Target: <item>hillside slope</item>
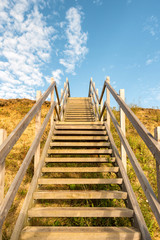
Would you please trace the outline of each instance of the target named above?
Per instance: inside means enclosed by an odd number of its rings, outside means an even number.
[[[18,170],[33,140],[35,135],[35,120],[34,118],[11,152],[6,159],[5,192],[6,193]],[[0,99],[0,128],[6,129],[8,136],[16,126],[31,108],[34,104],[36,102],[31,100],[25,99],[20,99],[6,100]],[[127,137],[145,173],[155,192],[156,192],[156,180],[155,161],[143,142],[137,134],[132,125],[126,120]],[[150,232],[153,239],[159,239],[160,231],[151,211],[144,194],[136,177],[133,168],[128,160],[128,174],[135,192],[142,211],[144,215],[146,222]],[[15,200],[11,208],[6,221],[5,221],[3,233],[3,239],[9,239],[14,225],[19,212],[28,189],[30,181],[33,175],[33,162],[32,162],[22,183]],[[132,107],[132,109],[149,131],[153,134],[155,126],[160,126],[160,109],[145,109],[136,107]],[[42,107],[42,122],[45,117],[48,111],[50,106],[49,102],[45,102]],[[118,137],[112,124],[112,132],[116,143],[118,147],[120,146]],[[43,145],[47,135],[47,131],[43,134],[41,145]],[[117,119],[119,122],[119,111],[114,110]]]

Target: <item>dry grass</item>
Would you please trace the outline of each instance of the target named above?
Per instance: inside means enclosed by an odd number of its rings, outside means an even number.
[[[157,195],[156,172],[156,164],[155,160],[143,141],[127,118],[126,119],[126,135],[131,147],[135,154],[146,176],[154,191]],[[128,174],[130,181],[136,196],[150,233],[153,240],[160,240],[160,231],[159,227],[151,210],[147,200],[139,182],[136,176],[132,166],[128,158],[127,161],[127,168]],[[154,136],[154,128],[160,125],[160,109],[145,109],[135,106],[131,108],[132,110],[149,131]],[[112,123],[112,133],[117,146],[120,150],[120,143],[119,138]],[[118,122],[119,122],[119,111],[114,110],[114,113]]]
[[[5,191],[5,195],[18,170],[34,138],[35,134],[35,118],[32,121],[16,144],[11,152],[6,159]],[[24,99],[4,100],[0,99],[0,128],[6,129],[8,136],[16,126],[31,108],[35,102],[30,100]],[[126,120],[127,137],[145,173],[155,192],[157,191],[156,186],[156,180],[155,161],[151,154],[146,147],[128,120]],[[3,239],[9,239],[20,210],[22,205],[30,183],[31,179],[33,175],[33,161],[32,161],[23,180],[7,218],[4,224],[3,231]],[[159,239],[160,232],[149,206],[146,200],[145,196],[135,175],[132,167],[128,159],[128,174],[139,203],[145,218],[148,227],[152,237],[155,240]],[[153,135],[154,127],[160,126],[160,110],[156,109],[146,109],[135,107],[131,107],[137,116]],[[46,102],[42,107],[42,122],[45,117],[49,109],[49,102]],[[112,125],[112,130],[114,138],[118,147],[120,146],[118,137],[115,132],[115,131]],[[43,145],[45,141],[48,132],[49,126],[48,124],[47,129],[42,138],[41,145]],[[119,112],[115,111],[114,112],[119,121]]]
[[[5,194],[6,194],[16,174],[19,169],[26,154],[30,147],[33,140],[35,136],[35,117],[29,125],[15,145],[11,152],[7,157],[5,163],[6,172],[5,173]],[[36,102],[31,100],[25,99],[20,99],[6,100],[0,99],[0,128],[7,130],[7,136],[12,132],[17,125]],[[19,189],[13,204],[10,210],[6,220],[3,226],[3,239],[9,239],[11,235],[12,231],[22,205],[28,189],[30,183],[33,175],[33,159],[29,167],[21,185]],[[42,123],[48,111],[50,106],[49,102],[45,102],[42,107]],[[42,137],[41,142],[41,147],[43,146],[48,132],[49,126],[48,125]]]

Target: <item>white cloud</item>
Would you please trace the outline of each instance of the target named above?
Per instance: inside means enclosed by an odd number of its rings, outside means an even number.
[[[0,0],[0,34],[1,32],[0,41],[0,80],[6,84],[6,82],[15,84],[10,88],[10,95],[6,93],[5,97],[1,90],[0,92],[0,97],[4,97],[6,98],[11,95],[21,97],[21,89],[25,90],[24,91],[23,96],[32,96],[31,92],[30,87],[39,86],[44,86],[44,78],[42,73],[41,68],[43,64],[49,61],[51,52],[51,45],[50,41],[55,34],[54,27],[48,26],[42,14],[38,8],[38,4],[44,0],[15,0],[14,2],[10,0],[3,0],[3,2]],[[16,84],[21,85],[25,85],[25,88],[18,86],[17,88]],[[3,83],[2,85],[3,89],[5,89]],[[19,89],[19,92],[16,90]]]
[[[83,32],[81,26],[81,17],[82,13],[81,13],[80,9],[72,7],[72,8],[69,9],[66,14],[67,26],[65,30],[66,35],[68,43],[65,45],[65,50],[63,51],[64,55],[64,58],[62,58],[59,60],[60,64],[61,64],[66,68],[66,72],[69,73],[75,74],[75,69],[76,65],[80,63],[85,57],[86,53],[87,55],[88,50],[86,46],[87,40],[87,33]]]
[[[147,61],[146,59],[146,64],[147,66],[153,63],[159,62],[160,60],[160,51],[157,51],[151,58],[149,54]]]
[[[56,69],[58,70],[52,71],[52,75],[55,81],[59,84],[59,83],[61,79],[61,75],[64,75],[62,70],[60,69]]]
[[[103,0],[93,0],[93,4],[97,4],[95,5],[101,6],[103,4]]]
[[[151,17],[147,19],[144,25],[144,26],[143,30],[149,33],[151,33],[149,34],[153,37],[156,37],[157,40],[159,38],[160,30],[159,21],[157,17],[152,15]]]

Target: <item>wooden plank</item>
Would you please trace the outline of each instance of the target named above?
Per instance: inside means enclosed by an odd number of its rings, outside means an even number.
[[[30,122],[38,111],[40,110],[41,106],[44,102],[53,89],[55,88],[56,84],[54,81],[42,96],[39,100],[25,116],[17,126],[8,137],[5,141],[0,147],[0,163],[4,162],[5,159],[8,154],[14,145],[20,137]]]
[[[103,157],[99,158],[92,157],[86,158],[88,157],[82,158],[83,157],[77,158],[78,157],[66,158],[67,157],[59,158],[60,157],[53,158],[49,157],[51,158],[47,157],[49,158],[45,158],[45,162],[84,162],[82,163],[87,162],[96,162],[109,163],[113,163],[115,162],[115,158],[112,158],[114,157],[108,159],[106,158],[101,158]]]
[[[84,125],[81,121],[76,123],[72,122],[67,123],[64,121],[60,121],[62,122],[58,121],[57,120],[56,125],[63,125],[61,124],[68,125]],[[98,121],[94,121],[90,123],[87,123],[86,121],[85,125],[98,125],[102,126],[104,124],[102,122]]]
[[[140,208],[133,190],[126,172],[124,168],[124,166],[122,162],[117,148],[112,135],[108,126],[107,123],[105,123],[106,129],[108,133],[109,139],[111,143],[113,151],[113,154],[116,158],[117,163],[120,169],[119,170],[120,173],[123,179],[125,188],[128,194],[128,199],[132,209],[134,210],[134,223],[140,230],[142,234],[142,240],[151,240],[151,238],[148,230],[144,219]]]
[[[126,199],[127,197],[127,193],[122,191],[103,191],[105,190],[97,191],[89,190],[85,191],[81,190],[75,191],[77,190],[53,190],[51,191],[42,191],[34,192],[33,197],[35,199]]]
[[[56,207],[43,207],[39,208],[33,208],[29,209],[28,213],[28,217],[129,217],[129,218],[133,217],[133,210],[125,208],[115,207],[117,208],[111,207]]]
[[[38,226],[32,227],[33,226],[28,226],[23,229],[21,236],[21,240],[31,240],[46,239],[46,235],[47,236],[47,240],[51,240],[55,239],[62,240],[79,240],[83,239],[88,240],[108,240],[139,240],[141,239],[141,233],[136,229],[132,227],[67,227],[42,227]]]
[[[79,155],[83,155],[87,154],[94,155],[107,155],[112,154],[112,149],[105,149],[107,150],[103,149],[57,149],[59,150],[55,149],[49,149],[48,152],[48,154],[63,155],[67,154],[70,155],[76,154]]]
[[[109,179],[99,178],[101,179],[93,178],[62,178],[41,178],[38,180],[38,184],[54,185],[55,184],[122,184],[123,180],[122,178],[115,178]]]
[[[59,173],[66,172],[92,172],[90,173],[95,172],[112,172],[117,173],[119,171],[119,167],[43,167],[42,170],[43,174],[45,171],[45,173],[50,172],[50,173],[55,172],[61,172]]]
[[[106,141],[108,140],[108,136],[53,136],[52,139],[53,140],[63,141],[61,140],[69,141],[103,141],[107,140]]]
[[[65,130],[63,129],[79,130],[79,129],[83,130],[87,129],[85,130],[105,130],[105,126],[88,125],[69,125],[63,124],[65,125],[57,125],[56,124],[55,129],[59,130],[60,129]]]
[[[102,148],[107,147],[111,146],[110,145],[110,143],[108,142],[97,142],[99,143],[95,142],[61,142],[55,141],[57,142],[51,142],[50,145],[52,147],[104,147]]]
[[[57,135],[64,135],[62,136],[67,135],[98,135],[98,136],[102,135],[106,135],[106,131],[101,131],[103,130],[98,131],[86,130],[80,130],[82,131],[76,130],[54,130],[54,134]]]

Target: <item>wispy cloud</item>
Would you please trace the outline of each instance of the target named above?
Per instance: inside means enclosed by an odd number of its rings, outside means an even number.
[[[61,79],[61,76],[65,75],[64,74],[62,70],[60,69],[56,69],[58,70],[52,71],[52,75],[55,81],[59,84]]]
[[[132,0],[127,0],[127,4],[131,4],[132,2]]]
[[[160,31],[160,27],[158,18],[156,16],[152,15],[151,17],[147,19],[144,25],[144,26],[143,30],[149,33],[152,37],[156,37],[157,40],[159,37]]]
[[[38,7],[38,0],[15,0],[14,2],[10,0],[4,0],[0,5],[0,73],[1,89],[5,89],[5,87],[9,87],[7,91],[0,91],[0,97],[2,98],[26,96],[31,97],[33,92],[30,88],[32,86],[43,86],[44,82],[44,78],[42,73],[41,68],[43,64],[49,61],[51,51],[51,47],[50,40],[54,35],[54,31],[53,27],[47,25],[45,20]],[[8,96],[8,91],[11,93]]]
[[[97,4],[95,5],[100,6],[103,4],[103,0],[93,0],[93,4]]]
[[[71,7],[66,13],[66,19],[67,21],[65,31],[67,42],[65,46],[65,50],[63,51],[64,57],[59,60],[60,64],[64,66],[66,68],[66,72],[69,73],[75,74],[75,67],[84,59],[86,54],[87,54],[88,50],[86,46],[88,37],[88,34],[82,31],[81,22],[82,21],[81,18],[82,13],[80,9],[79,8]]]
[[[146,64],[147,66],[152,64],[153,63],[159,62],[160,60],[160,51],[158,51],[152,56],[148,55],[146,62]]]

